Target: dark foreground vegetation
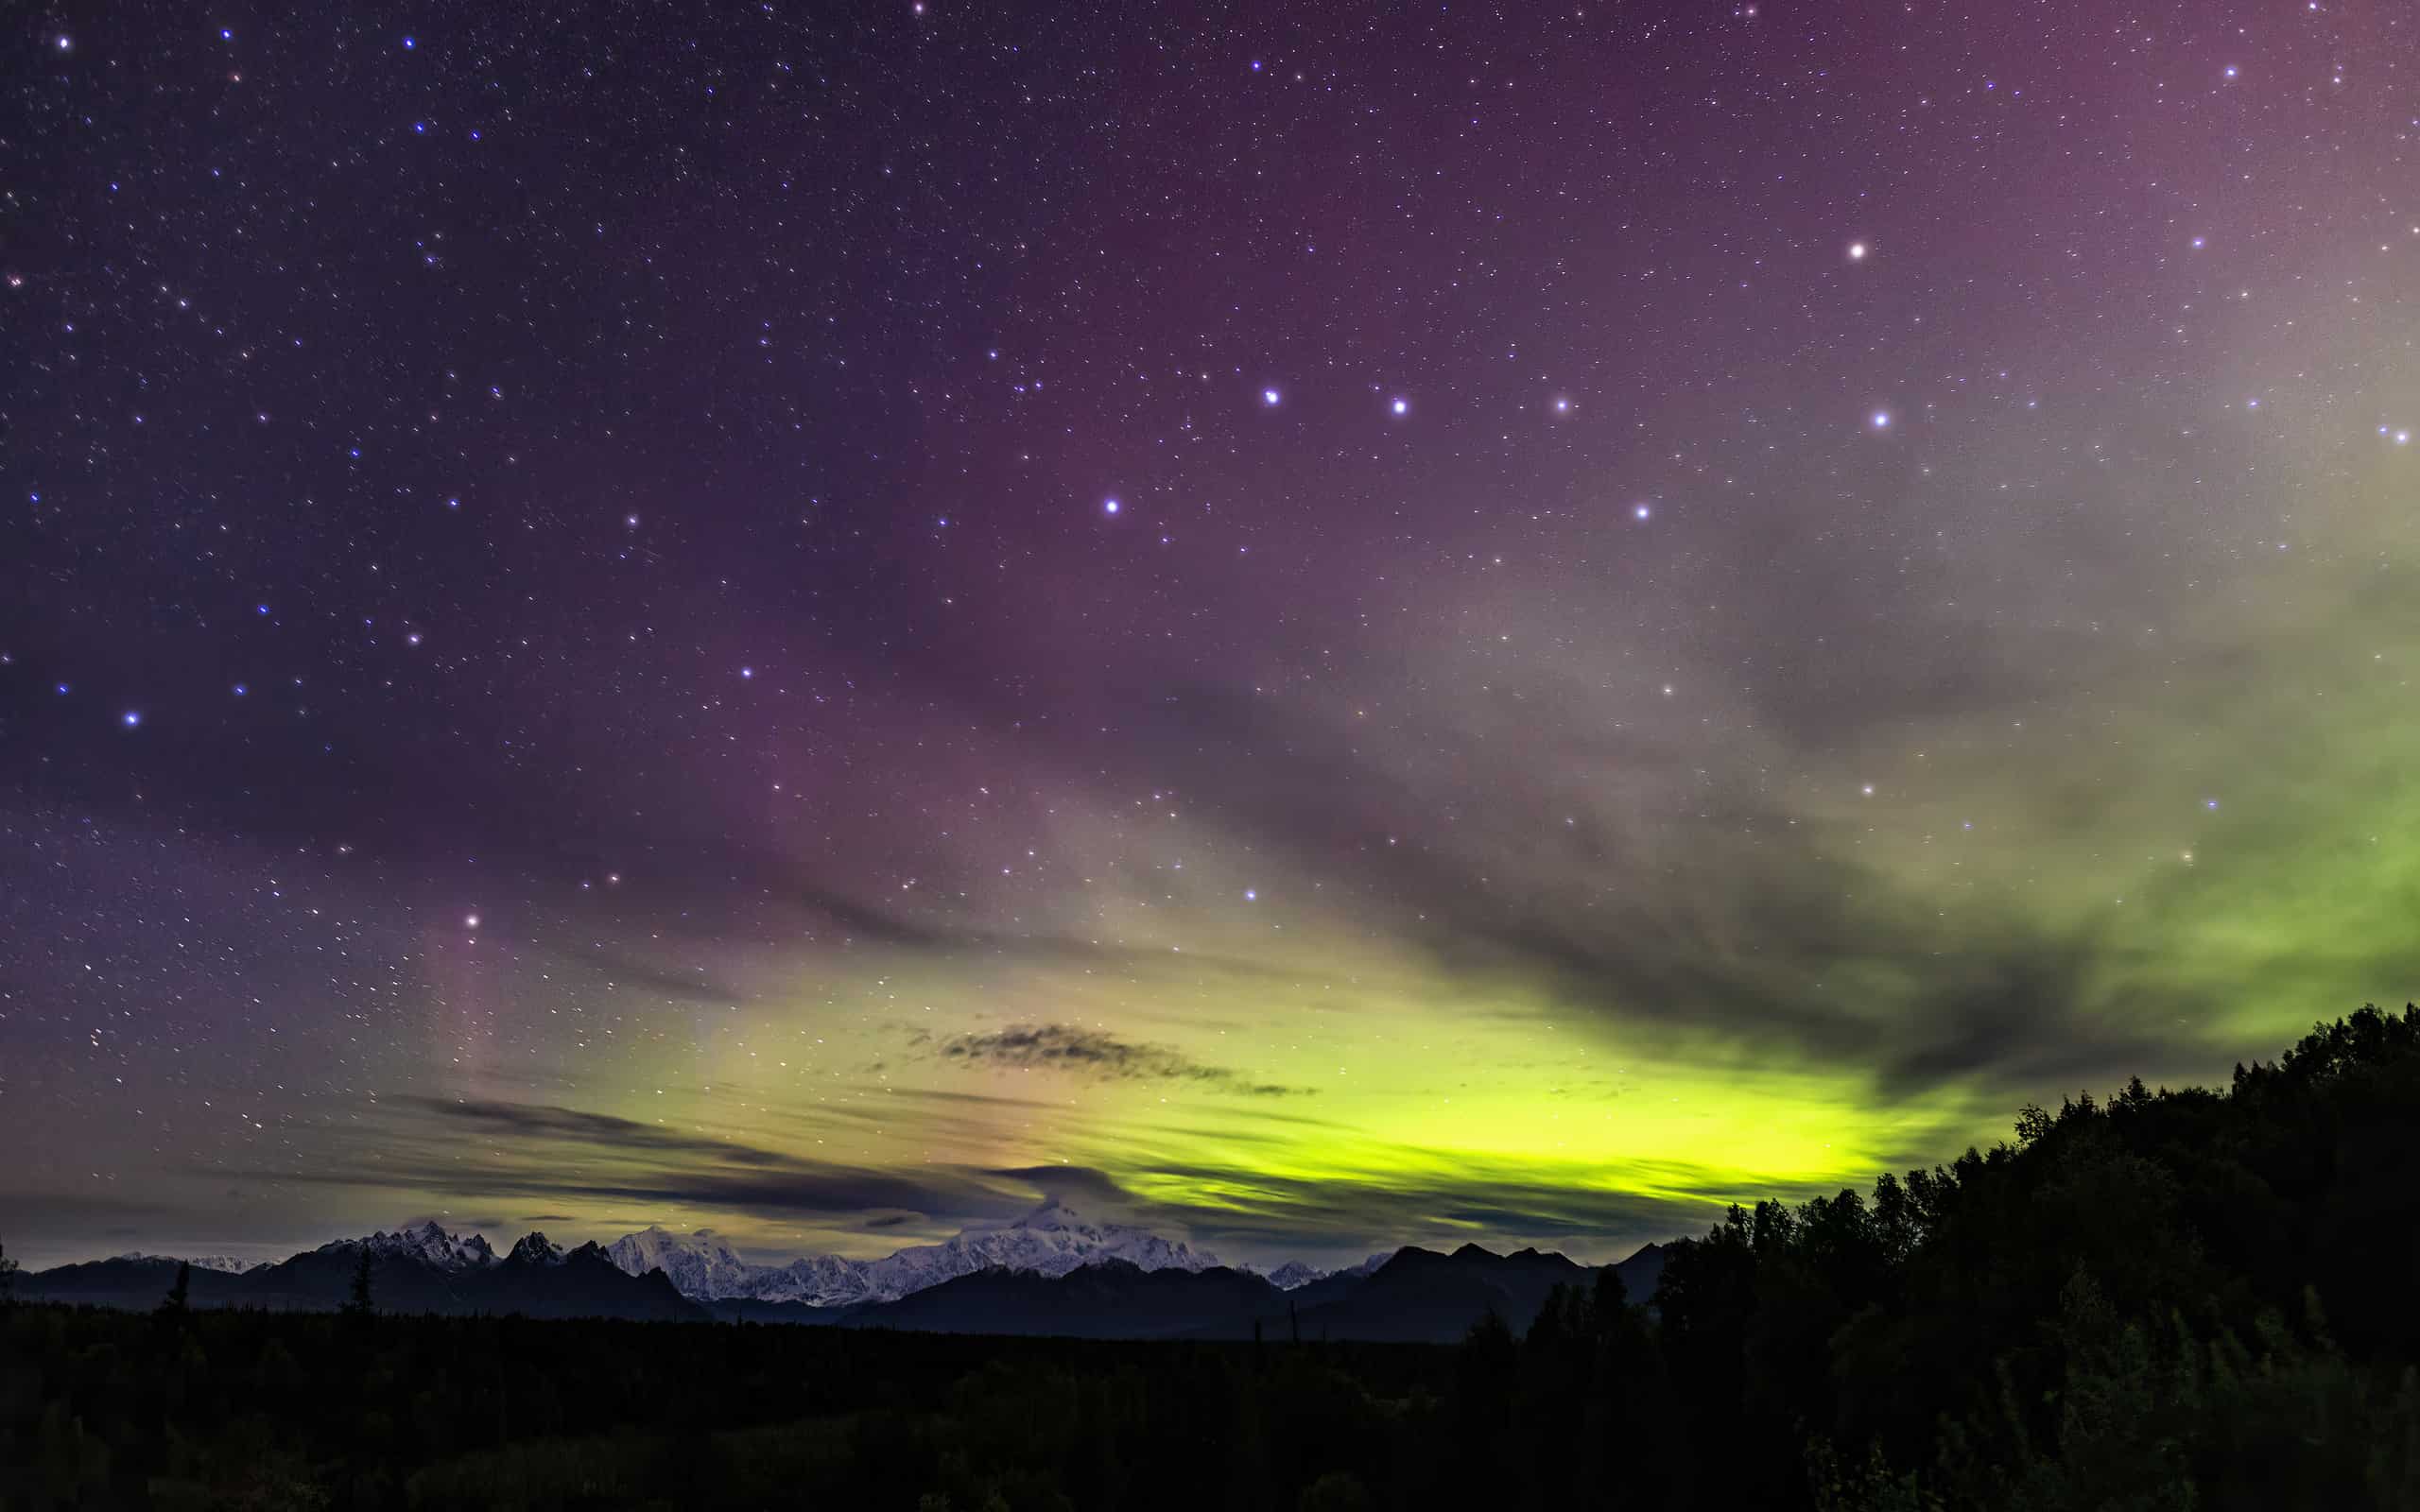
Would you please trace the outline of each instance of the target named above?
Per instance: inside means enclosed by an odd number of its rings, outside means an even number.
[[[2144,1090],[2021,1115],[2015,1143],[1793,1209],[1768,1202],[1669,1250],[1651,1308],[1607,1272],[1555,1296],[1523,1337],[1483,1323],[1461,1346],[1080,1342],[686,1323],[579,1322],[200,1311],[173,1297],[152,1314],[20,1304],[0,1317],[0,1504],[202,1506],[1043,1508],[1717,1507],[2113,1509],[2420,1508],[2420,1011],[2325,1025],[2275,1064],[2238,1070],[2228,1091]]]

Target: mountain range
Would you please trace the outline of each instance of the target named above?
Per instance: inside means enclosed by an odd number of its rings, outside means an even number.
[[[459,1238],[432,1222],[417,1228],[337,1241],[277,1262],[233,1272],[161,1256],[130,1255],[21,1275],[16,1289],[22,1298],[146,1310],[159,1303],[185,1264],[190,1306],[315,1311],[334,1310],[348,1300],[362,1254],[371,1258],[372,1296],[380,1311],[449,1314],[514,1314],[536,1317],[610,1316],[640,1319],[703,1320],[712,1314],[680,1294],[661,1273],[633,1278],[619,1268],[593,1243],[566,1250],[533,1231],[499,1258],[480,1236]]]
[[[1371,1267],[1334,1272],[1288,1291],[1259,1274],[1222,1267],[1149,1271],[1117,1258],[1088,1263],[1056,1278],[998,1268],[959,1277],[890,1302],[836,1310],[824,1320],[835,1326],[945,1332],[1105,1338],[1312,1339],[1442,1343],[1456,1342],[1491,1312],[1517,1332],[1526,1332],[1556,1285],[1591,1286],[1598,1271],[1559,1255],[1526,1249],[1505,1256],[1468,1244],[1450,1254],[1406,1246]],[[1634,1300],[1651,1297],[1663,1264],[1660,1246],[1649,1246],[1615,1268]],[[780,1310],[741,1304],[738,1316],[776,1320]]]
[[[1217,1258],[1140,1228],[1091,1219],[1056,1197],[1010,1224],[966,1229],[938,1244],[906,1247],[879,1260],[860,1261],[829,1255],[802,1258],[781,1265],[751,1264],[710,1228],[679,1234],[655,1226],[617,1240],[605,1250],[614,1263],[633,1276],[662,1268],[683,1295],[702,1300],[742,1299],[828,1307],[892,1301],[955,1278],[996,1268],[1057,1278],[1084,1265],[1115,1259],[1144,1271],[1203,1271],[1219,1265]]]
[[[1117,1338],[1288,1337],[1451,1342],[1489,1312],[1525,1330],[1555,1284],[1590,1284],[1595,1272],[1562,1256],[1527,1249],[1502,1256],[1470,1244],[1449,1255],[1409,1246],[1334,1272],[1292,1262],[1266,1273],[1220,1265],[1214,1257],[1139,1228],[1092,1219],[1055,1198],[1021,1218],[869,1261],[817,1255],[776,1265],[750,1263],[711,1228],[676,1233],[654,1226],[603,1246],[558,1246],[533,1231],[500,1257],[481,1235],[457,1236],[434,1223],[326,1244],[278,1263],[247,1264],[216,1258],[187,1262],[190,1305],[328,1311],[344,1305],[366,1252],[376,1306],[385,1312],[703,1321],[710,1318],[930,1332]],[[179,1259],[134,1254],[23,1275],[17,1290],[26,1299],[147,1310],[174,1284]],[[1661,1249],[1651,1244],[1616,1267],[1634,1301],[1651,1297],[1661,1270]]]

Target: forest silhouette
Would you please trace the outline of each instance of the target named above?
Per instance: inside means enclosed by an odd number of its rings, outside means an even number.
[[[2420,1008],[2324,1023],[2274,1062],[2238,1067],[2225,1091],[2145,1089],[2021,1111],[2010,1143],[1824,1198],[1733,1209],[1705,1237],[1670,1244],[1654,1295],[1628,1297],[1612,1267],[1555,1291],[1523,1335],[1490,1314],[1457,1347],[1270,1338],[1249,1343],[1085,1341],[700,1323],[401,1315],[381,1311],[366,1259],[338,1314],[190,1307],[184,1268],[152,1314],[17,1301],[0,1316],[0,1507],[890,1507],[915,1512],[1118,1508],[1679,1507],[2096,1509],[2420,1508]]]

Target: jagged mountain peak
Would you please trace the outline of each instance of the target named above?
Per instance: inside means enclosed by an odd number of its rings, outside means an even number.
[[[542,1231],[533,1230],[515,1242],[507,1257],[507,1263],[529,1265],[561,1265],[566,1258],[563,1250],[547,1240]]]
[[[1007,1227],[1040,1230],[1090,1228],[1103,1226],[1084,1214],[1063,1197],[1053,1194],[1046,1197],[1039,1206],[1010,1223]]]
[[[378,1230],[357,1239],[340,1240],[320,1246],[323,1253],[365,1248],[380,1259],[415,1261],[443,1270],[454,1271],[479,1268],[496,1263],[498,1259],[483,1236],[475,1233],[464,1237],[451,1232],[432,1219],[414,1226],[404,1226],[393,1231]]]

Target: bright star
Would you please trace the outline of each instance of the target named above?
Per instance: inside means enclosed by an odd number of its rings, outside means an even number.
[[[1557,413],[1568,413],[1571,406],[1570,402],[1567,397],[1557,397],[1553,403],[1553,406]]]
[[[738,672],[744,680],[752,679],[753,673],[752,666],[743,666]]]
[[[464,922],[467,928],[475,929],[480,926],[480,918],[475,912],[466,916]]]
[[[1873,796],[1875,792],[1875,788],[1872,783],[1862,784],[1861,791],[1864,796]]]
[[[238,683],[233,685],[233,695],[237,696],[245,696],[248,693],[248,688],[246,684]]]
[[[1116,515],[1120,509],[1120,503],[1115,497],[1105,499],[1103,506],[1104,512],[1110,515]]]
[[[1276,388],[1265,388],[1262,393],[1262,398],[1265,405],[1273,406],[1279,404],[1281,395]]]
[[[1642,521],[1650,519],[1651,512],[1651,506],[1642,502],[1634,506],[1633,513],[1635,519]]]
[[[1244,895],[1247,901],[1255,901],[1257,896],[1256,889],[1245,889]]]
[[[133,728],[139,726],[142,721],[142,716],[139,712],[129,710],[122,714],[122,724],[128,728]]]
[[[1408,413],[1409,405],[1408,399],[1397,397],[1392,400],[1391,405],[1392,412],[1397,416],[1402,416]]]
[[[1847,249],[1847,255],[1851,261],[1862,261],[1868,252],[1867,245],[1861,241],[1851,243]]]
[[[56,38],[56,48],[61,52],[69,50],[72,45],[71,39],[67,36],[62,34]]]
[[[1873,427],[1878,430],[1887,429],[1891,423],[1891,415],[1886,411],[1877,411],[1872,416],[1871,422]]]

